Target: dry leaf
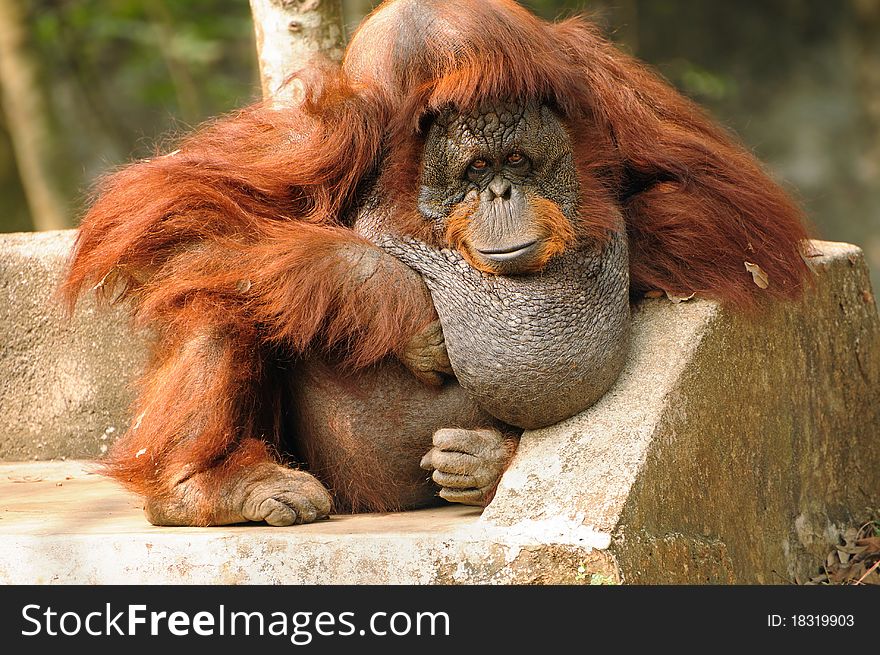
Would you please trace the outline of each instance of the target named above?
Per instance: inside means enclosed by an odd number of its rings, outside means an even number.
[[[745,267],[748,272],[752,274],[754,283],[761,289],[767,289],[769,286],[769,278],[762,268],[756,264],[749,262],[744,262]]]
[[[826,566],[829,570],[833,570],[837,568],[839,563],[836,552],[832,550],[826,557]]]
[[[880,576],[877,572],[880,565],[880,560],[879,560],[873,564],[871,568],[858,579],[854,584],[861,584],[865,582],[869,584],[876,584],[880,583]]]
[[[863,548],[868,554],[880,553],[880,537],[870,537],[857,540],[856,545]]]
[[[668,299],[672,302],[676,304],[688,301],[694,298],[694,293],[689,294],[691,295],[682,296],[674,294],[666,290],[666,295]]]

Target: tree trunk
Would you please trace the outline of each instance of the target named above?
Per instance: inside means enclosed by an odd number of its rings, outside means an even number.
[[[71,226],[67,210],[63,186],[56,172],[57,160],[52,125],[39,79],[37,61],[27,42],[27,28],[22,0],[0,0],[0,86],[2,90],[2,104],[14,151],[19,174],[26,196],[34,227],[39,230],[59,229]]]
[[[303,67],[313,56],[319,53],[335,61],[341,60],[344,48],[345,36],[342,21],[342,0],[249,0],[253,14],[263,95],[279,103],[295,102],[301,99],[302,91],[300,85],[286,83],[292,74]]]

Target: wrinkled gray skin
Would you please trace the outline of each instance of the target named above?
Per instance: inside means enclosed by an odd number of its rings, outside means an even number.
[[[387,195],[378,187],[356,216],[355,229],[386,250],[363,254],[349,252],[352,278],[391,291],[396,287],[426,285],[441,321],[415,337],[399,362],[390,359],[352,376],[319,358],[300,363],[291,393],[297,405],[293,432],[307,449],[299,455],[342,502],[358,503],[358,494],[378,494],[392,506],[407,508],[430,505],[439,495],[449,501],[485,506],[510,460],[522,428],[544,427],[574,414],[594,403],[615,381],[627,352],[629,316],[626,242],[621,233],[613,235],[607,245],[575,244],[543,266],[542,247],[552,235],[536,219],[530,201],[537,197],[554,201],[572,224],[577,225],[578,189],[569,136],[547,107],[508,105],[484,108],[467,117],[451,113],[438,117],[426,138],[419,211],[440,235],[445,234],[450,213],[462,201],[473,204],[466,242],[471,258],[495,273],[477,271],[456,251],[435,249],[416,240],[395,236],[389,227]],[[355,491],[350,483],[353,478],[370,481],[368,487]],[[481,158],[486,164],[475,169],[470,165]]]
[[[544,235],[529,212],[528,197],[552,199],[572,224],[577,225],[578,187],[568,133],[548,107],[508,104],[478,110],[468,116],[449,112],[435,121],[427,134],[419,209],[441,235],[454,205],[479,198],[479,205],[472,217],[468,243],[472,257],[499,274],[476,271],[456,250],[437,250],[416,240],[391,234],[380,212],[364,212],[355,227],[391,254],[422,274],[429,288],[442,325],[448,357],[458,382],[493,416],[513,426],[530,429],[550,425],[582,411],[601,397],[616,380],[627,354],[629,330],[628,264],[626,239],[618,232],[601,248],[582,243],[551,259],[540,272],[531,272]],[[476,160],[487,163],[476,171],[469,165]],[[516,152],[516,166],[506,159]]]
[[[549,107],[530,104],[505,103],[479,108],[467,116],[451,110],[441,114],[431,125],[425,143],[418,207],[420,212],[440,236],[445,233],[451,211],[461,202],[480,202],[471,220],[468,243],[472,258],[501,274],[514,275],[534,271],[542,240],[551,235],[536,222],[529,201],[538,197],[555,202],[572,224],[578,224],[578,184],[569,134]],[[517,163],[509,161],[511,154],[521,157]],[[477,161],[486,164],[481,170],[473,166]]]
[[[424,275],[442,325],[449,359],[457,380],[488,413],[510,425],[530,429],[548,426],[582,411],[600,398],[616,380],[627,354],[629,317],[626,242],[617,234],[602,252],[574,251],[552,259],[540,275],[500,276],[476,271],[454,251],[437,251],[420,242],[393,240],[382,241],[383,248]]]

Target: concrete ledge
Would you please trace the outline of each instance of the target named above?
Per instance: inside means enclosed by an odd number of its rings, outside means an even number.
[[[814,242],[818,255],[810,259],[817,285],[799,303],[779,304],[757,318],[731,314],[708,302],[669,303],[660,299],[639,303],[631,357],[616,386],[591,409],[554,427],[528,434],[483,519],[497,526],[515,526],[525,516],[575,520],[611,537],[610,550],[626,582],[768,583],[810,579],[843,529],[864,520],[880,503],[880,324],[861,250],[848,244]]]
[[[73,318],[65,316],[57,291],[75,235],[73,230],[0,235],[0,390],[0,460],[49,459],[67,457],[100,457],[114,438],[128,427],[127,409],[132,399],[131,383],[144,362],[144,339],[133,335],[126,323],[124,310],[99,311],[91,298],[81,301]]]
[[[459,506],[384,515],[335,516],[322,523],[284,528],[251,525],[219,528],[160,528],[145,523],[139,501],[104,478],[89,473],[89,465],[81,462],[0,464],[0,584],[320,584],[575,583],[579,564],[614,575],[609,556],[570,544],[538,547],[532,540],[496,540],[479,520],[480,510]]]
[[[880,505],[880,324],[860,250],[850,245],[817,242],[816,285],[800,303],[778,305],[759,317],[732,316],[710,302],[643,301],[636,307],[632,354],[616,386],[591,409],[560,424],[527,434],[491,505],[482,513],[457,506],[401,514],[336,517],[315,525],[279,529],[253,525],[205,529],[157,528],[144,522],[138,500],[74,462],[0,464],[0,583],[586,583],[599,581],[637,583],[775,583],[809,578],[840,531]],[[131,343],[117,317],[99,323],[123,343]],[[99,348],[119,376],[134,369],[114,362],[110,350]],[[15,416],[5,397],[0,395],[0,417]],[[21,296],[0,301],[11,312]],[[66,425],[84,430],[74,413]]]

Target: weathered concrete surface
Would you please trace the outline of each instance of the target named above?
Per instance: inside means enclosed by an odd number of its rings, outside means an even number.
[[[281,529],[255,526],[204,529],[156,528],[143,521],[139,501],[73,462],[0,465],[0,582],[183,583],[571,583],[604,580],[628,582],[784,582],[811,576],[840,529],[855,522],[880,504],[880,324],[860,250],[852,246],[818,242],[822,256],[811,259],[817,273],[816,287],[798,304],[779,305],[757,319],[734,316],[707,302],[644,301],[635,309],[632,353],[617,385],[591,409],[556,426],[524,435],[521,447],[492,504],[482,514],[461,506],[401,514],[339,517],[318,524]],[[98,326],[116,325],[109,335],[127,343],[117,317]]]
[[[89,472],[89,466],[78,462],[0,464],[0,584],[45,584],[72,583],[95,584],[300,584],[362,584],[385,583],[437,584],[472,583],[575,583],[582,563],[613,577],[614,564],[607,552],[586,550],[571,544],[541,545],[529,536],[497,535],[479,522],[479,510],[458,506],[386,515],[335,516],[321,523],[293,527],[241,526],[217,528],[160,528],[145,523],[139,501],[107,480]]]
[[[0,460],[47,459],[65,457],[98,457],[105,451],[109,442],[128,426],[127,409],[132,397],[130,383],[142,364],[144,354],[143,339],[133,338],[121,311],[98,311],[91,299],[81,302],[72,321],[65,317],[63,308],[56,294],[75,232],[67,230],[33,234],[7,234],[0,236]]]
[[[855,523],[880,501],[880,324],[861,250],[846,244],[814,242],[821,255],[809,259],[817,274],[816,285],[799,304],[778,304],[758,318],[733,315],[708,302],[669,303],[660,299],[639,304],[631,358],[614,389],[588,411],[550,428],[526,434],[518,452],[483,520],[494,526],[517,526],[524,517],[567,519],[608,535],[623,578],[626,582],[767,583],[809,579],[842,528]]]

